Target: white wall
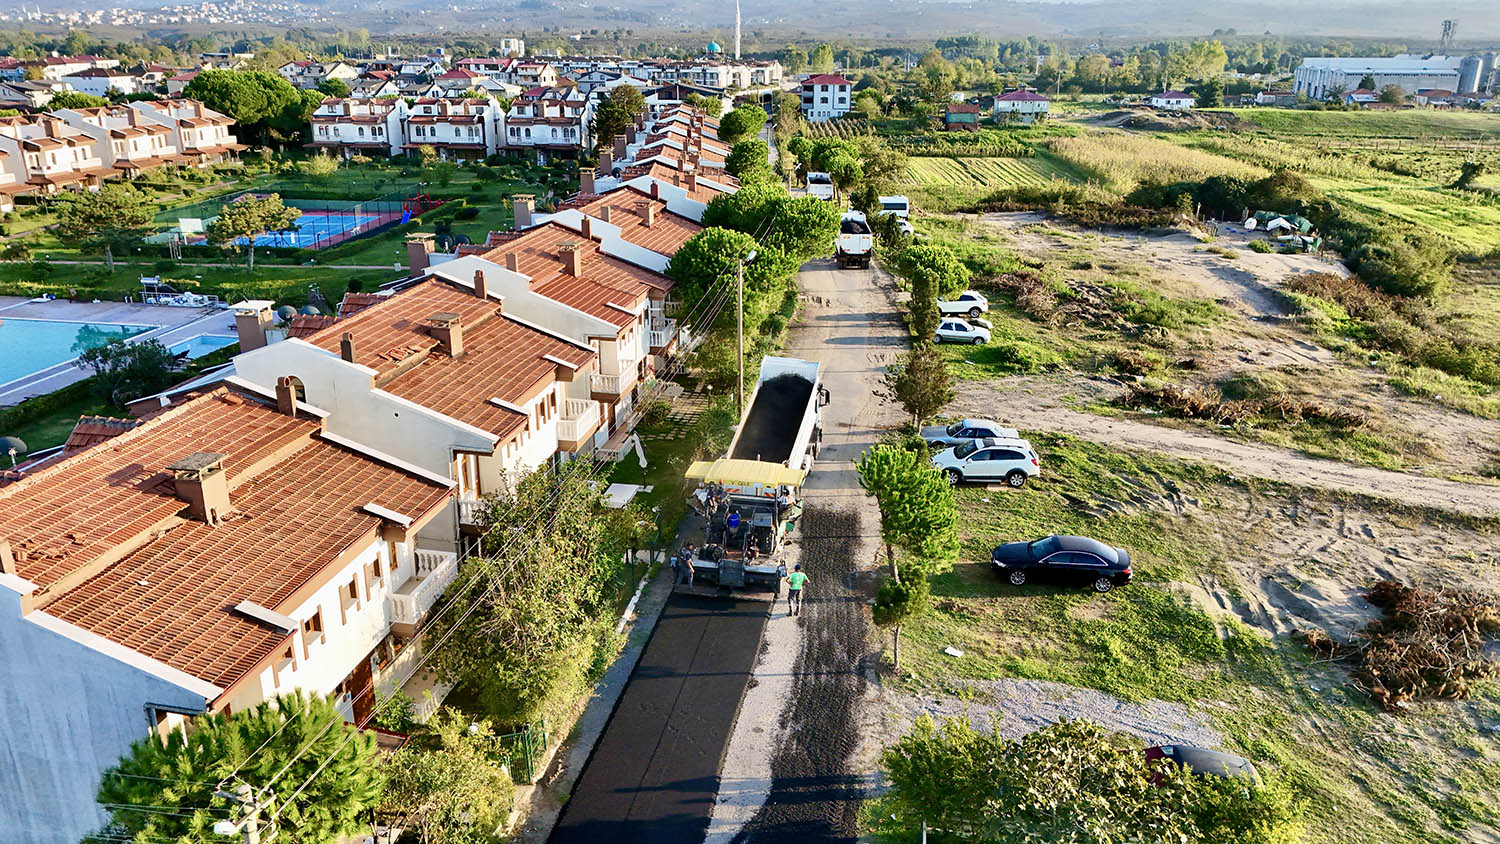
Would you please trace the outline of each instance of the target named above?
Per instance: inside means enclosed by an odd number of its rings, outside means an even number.
[[[0,729],[0,835],[9,844],[70,844],[101,825],[105,815],[96,808],[95,797],[100,775],[127,753],[132,743],[148,736],[147,703],[201,711],[206,694],[218,694],[212,686],[40,612],[20,616],[20,596],[25,581],[0,574]]]

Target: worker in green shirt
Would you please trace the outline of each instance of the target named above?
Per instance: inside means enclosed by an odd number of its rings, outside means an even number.
[[[789,606],[788,615],[798,615],[802,606],[803,589],[809,577],[801,571],[801,564],[796,564],[793,570],[786,578],[789,587],[788,596]]]

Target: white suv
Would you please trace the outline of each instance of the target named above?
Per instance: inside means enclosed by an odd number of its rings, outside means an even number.
[[[934,339],[939,342],[949,342],[977,344],[987,344],[991,338],[991,333],[988,328],[950,317],[941,319]]]
[[[1036,452],[1028,440],[1016,438],[985,438],[974,440],[940,452],[932,458],[933,462],[955,485],[963,481],[996,482],[1002,481],[1014,488],[1022,487],[1028,478],[1038,476],[1040,472],[1039,460]]]
[[[966,314],[971,317],[978,317],[989,310],[988,300],[980,293],[970,290],[966,290],[952,300],[946,301],[940,300],[936,303],[940,314],[945,315],[959,315]]]

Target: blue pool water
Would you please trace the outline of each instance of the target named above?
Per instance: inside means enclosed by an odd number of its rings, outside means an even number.
[[[347,215],[306,212],[294,221],[295,231],[266,233],[255,238],[255,246],[307,248],[316,248],[330,237],[348,232],[362,232],[371,225],[378,222],[380,218],[374,215]],[[242,246],[246,244],[246,238],[241,238],[236,243]]]
[[[219,349],[237,342],[237,338],[228,336],[200,335],[189,340],[174,344],[171,348],[172,352],[178,354],[187,351],[190,359],[196,359]]]
[[[153,326],[91,323],[8,318],[0,314],[0,385],[73,358],[86,349],[105,344],[109,339],[129,337],[150,330]]]

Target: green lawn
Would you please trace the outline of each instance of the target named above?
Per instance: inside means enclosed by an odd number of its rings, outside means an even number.
[[[1328,111],[1270,108],[1230,109],[1235,115],[1252,122],[1272,133],[1290,135],[1325,135],[1340,138],[1469,138],[1500,139],[1500,115],[1462,111],[1444,111],[1428,109],[1415,109],[1396,111]]]

